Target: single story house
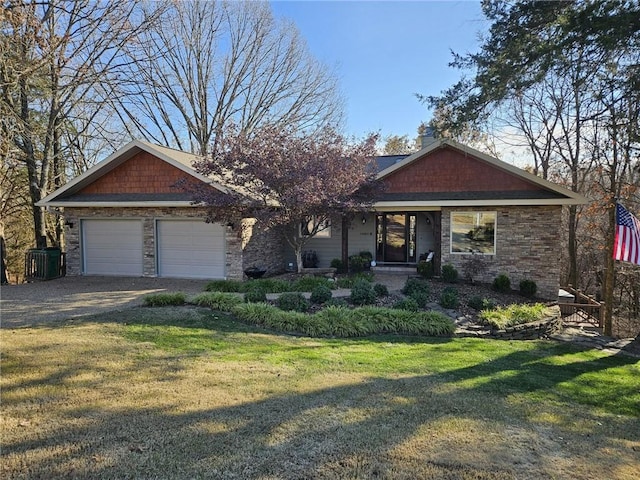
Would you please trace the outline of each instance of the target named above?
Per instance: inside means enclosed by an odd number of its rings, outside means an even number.
[[[343,241],[347,242],[349,255],[369,251],[380,268],[415,265],[426,252],[433,251],[436,268],[450,262],[462,272],[471,257],[476,263],[476,279],[490,282],[499,273],[508,274],[515,286],[522,279],[535,280],[540,296],[554,299],[558,293],[562,205],[587,203],[585,198],[571,191],[490,156],[450,140],[431,139],[421,150],[410,155],[377,157],[378,179],[386,183],[386,190],[374,204],[372,211],[345,223],[338,218],[308,242],[306,249],[317,252],[319,267],[328,267],[332,259],[341,258]],[[251,218],[242,220],[243,226],[204,223],[204,207],[193,204],[188,193],[174,186],[184,179],[224,191],[225,187],[196,172],[192,166],[198,156],[142,141],[134,140],[42,200],[39,205],[64,213],[66,228],[67,275],[88,275],[157,276],[181,278],[242,279],[245,268],[262,267],[272,272],[284,270],[289,263],[296,263],[291,249],[274,233],[253,230]]]

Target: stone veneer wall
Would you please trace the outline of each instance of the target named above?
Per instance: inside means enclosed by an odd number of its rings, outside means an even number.
[[[561,216],[561,206],[530,206],[496,207],[489,206],[485,207],[442,208],[442,264],[451,263],[457,268],[461,276],[464,276],[463,264],[468,255],[450,253],[450,233],[451,211],[497,211],[496,240],[496,254],[482,256],[486,266],[485,272],[477,280],[489,283],[498,275],[503,273],[509,276],[512,289],[518,289],[521,280],[528,279],[535,281],[538,288],[537,296],[549,299],[557,299],[560,273],[559,259]]]
[[[270,275],[281,273],[285,270],[284,245],[284,240],[278,231],[272,229],[268,230],[255,228],[255,219],[243,219],[242,225],[243,270],[253,267],[266,269],[266,275]]]
[[[64,212],[66,223],[73,223],[73,228],[66,227],[67,275],[73,276],[81,275],[80,219],[121,218],[133,219],[138,218],[143,219],[143,238],[144,242],[143,275],[151,277],[156,276],[155,220],[165,218],[199,218],[204,220],[205,211],[199,208],[181,207],[152,207],[130,208],[113,207],[91,208],[68,208]],[[225,270],[227,279],[243,279],[243,265],[242,240],[239,227],[226,229],[226,263]]]

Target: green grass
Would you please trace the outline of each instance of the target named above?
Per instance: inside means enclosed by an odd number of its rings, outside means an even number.
[[[320,339],[276,334],[235,320],[231,315],[196,306],[136,308],[43,327],[3,330],[2,387],[2,478],[293,478],[578,479],[635,479],[640,465],[640,367],[637,359],[550,341],[514,341],[386,335],[348,339],[328,338]]]
[[[498,307],[494,309],[481,311],[479,317],[485,322],[495,328],[502,329],[517,325],[541,320],[549,316],[549,309],[543,304],[537,303],[532,305],[522,304],[514,304],[503,307]]]

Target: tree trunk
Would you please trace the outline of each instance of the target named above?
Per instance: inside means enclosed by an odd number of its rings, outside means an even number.
[[[4,285],[8,284],[7,268],[6,253],[6,246],[4,236],[4,223],[0,220],[0,253],[1,265],[0,278],[1,276],[0,283]]]
[[[604,307],[605,312],[603,326],[605,335],[612,336],[612,317],[615,277],[615,261],[612,252],[613,252],[615,224],[615,203],[613,203],[608,212],[608,227],[605,245],[605,275],[604,279],[602,297],[605,304]]]
[[[296,246],[294,249],[296,257],[297,271],[297,273],[301,273],[303,268],[302,250],[302,246]]]
[[[344,271],[348,271],[349,259],[348,248],[348,234],[349,222],[347,216],[343,214],[341,225],[341,258],[343,266]]]

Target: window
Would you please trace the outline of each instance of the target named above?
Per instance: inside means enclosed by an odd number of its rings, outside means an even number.
[[[320,219],[315,216],[311,216],[307,221],[302,223],[300,229],[300,236],[310,236],[315,226],[317,225],[317,230],[313,238],[331,238],[331,224],[330,219]]]
[[[476,254],[495,255],[495,242],[496,220],[497,216],[496,212],[451,212],[451,253],[469,254],[472,253]]]

